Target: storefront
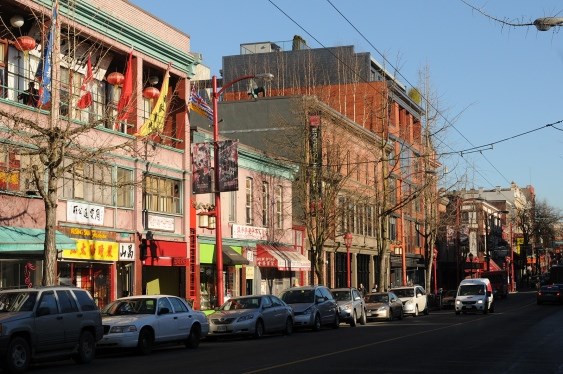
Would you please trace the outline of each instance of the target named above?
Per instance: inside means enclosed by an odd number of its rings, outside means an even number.
[[[44,252],[45,233],[44,229],[0,226],[0,288],[12,288],[29,287],[40,285],[42,281],[42,271]],[[55,235],[57,251],[61,251],[67,248],[74,248],[77,242],[57,230]]]
[[[150,239],[146,241],[148,247],[145,252],[141,253],[142,265],[142,274],[143,294],[162,294],[175,295],[186,298],[187,296],[187,278],[189,263],[187,248],[187,243],[182,241],[171,241]]]
[[[311,270],[311,263],[306,257],[297,250],[291,247],[278,245],[257,244],[256,247],[255,265],[259,268],[260,276],[260,291],[264,294],[278,294],[288,287],[303,283],[303,272]]]
[[[200,310],[214,309],[217,305],[216,274],[216,253],[214,244],[207,244],[199,243],[200,275]],[[225,290],[224,300],[234,296],[238,296],[242,294],[242,287],[246,287],[246,281],[243,282],[242,275],[246,280],[246,274],[241,273],[241,265],[249,265],[249,261],[242,255],[244,249],[239,246],[234,246],[222,245],[223,258],[223,279],[224,283],[222,289]]]

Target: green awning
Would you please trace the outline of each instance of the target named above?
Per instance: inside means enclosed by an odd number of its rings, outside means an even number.
[[[0,256],[13,255],[43,255],[45,238],[45,230],[42,229],[0,226]],[[76,241],[58,231],[56,233],[56,246],[57,250],[70,249],[76,249]]]
[[[223,264],[227,266],[240,265],[248,265],[249,261],[241,255],[242,247],[234,247],[222,245],[223,257]],[[210,264],[215,263],[215,246],[212,244],[200,244],[200,264]]]

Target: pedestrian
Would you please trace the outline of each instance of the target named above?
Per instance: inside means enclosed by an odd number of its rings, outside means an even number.
[[[364,296],[366,291],[364,285],[363,287],[363,283],[360,283],[358,287],[358,290],[360,294],[363,297]]]
[[[377,292],[378,290],[378,285],[376,284],[374,284],[372,290],[372,292]]]
[[[38,103],[39,99],[39,93],[37,89],[35,87],[35,82],[31,81],[30,81],[28,85],[28,90],[26,90],[18,95],[18,100],[22,100],[24,104],[36,107]]]

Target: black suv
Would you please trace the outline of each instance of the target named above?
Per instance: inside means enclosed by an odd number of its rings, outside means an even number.
[[[75,287],[54,286],[47,287],[5,290],[0,291],[0,357],[2,366],[5,371],[19,373],[23,372],[27,369],[31,362],[60,359],[70,357],[79,363],[87,363],[93,360],[95,354],[96,342],[102,338],[103,330],[100,311],[88,291]]]

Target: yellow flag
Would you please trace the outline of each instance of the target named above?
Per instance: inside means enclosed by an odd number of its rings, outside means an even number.
[[[169,70],[167,70],[161,88],[159,97],[149,117],[134,136],[145,137],[154,133],[163,131],[165,119],[167,108],[167,101],[169,81]]]

